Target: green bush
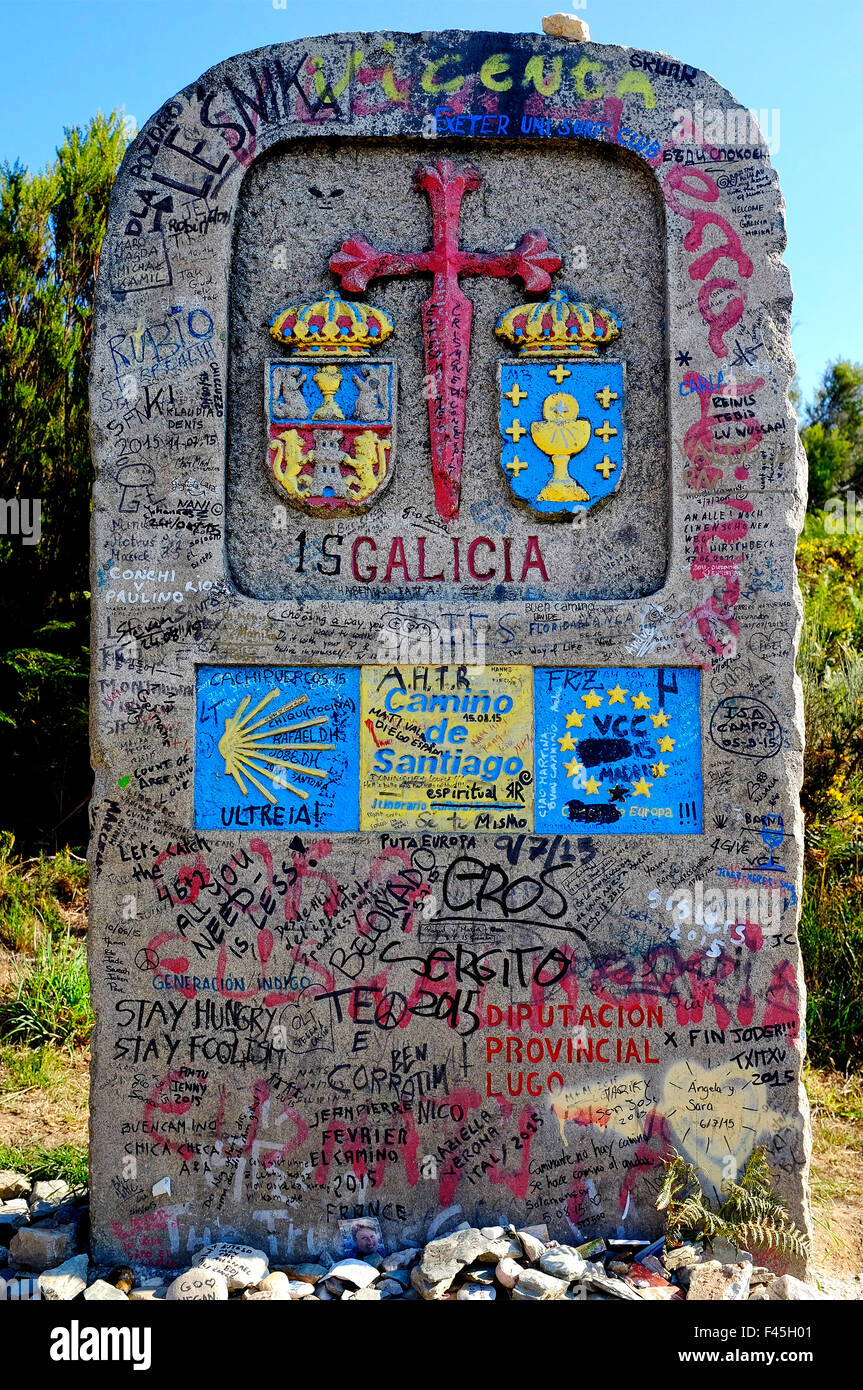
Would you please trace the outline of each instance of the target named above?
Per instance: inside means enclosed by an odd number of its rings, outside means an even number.
[[[112,184],[128,138],[128,127],[117,112],[65,131],[54,162],[36,173],[18,165],[0,164],[0,498],[41,502],[39,543],[24,545],[19,537],[0,536],[0,765],[4,770],[4,821],[28,852],[38,848],[56,849],[67,840],[80,847],[87,839],[86,803],[92,784],[87,748],[87,639],[91,462],[89,443],[87,390],[95,280]]]
[[[797,665],[803,687],[806,732],[802,802],[806,818],[805,874],[800,937],[808,992],[807,1021],[809,1056],[816,1065],[832,1065],[842,1070],[863,1064],[863,786],[863,538],[819,536],[817,520],[809,519],[798,548],[798,566],[804,599],[804,623]]]
[[[813,403],[807,408],[801,436],[808,462],[809,488],[809,507],[821,508],[829,498],[849,485],[857,485],[863,475],[863,365],[839,359],[827,366]]]
[[[844,877],[836,872],[829,876],[813,869],[807,875],[804,887],[800,934],[807,987],[807,1027],[809,1056],[815,1066],[833,1066],[843,1071],[863,1066],[863,878],[858,872]]]
[[[48,934],[38,942],[35,958],[19,970],[18,986],[13,996],[0,1002],[0,1037],[34,1045],[54,1043],[72,1047],[85,1044],[89,1038],[94,1022],[84,946],[72,944],[68,935],[58,943]]]
[[[46,650],[43,646],[18,647],[0,654],[0,763],[4,768],[5,810],[20,840],[27,846],[55,849],[70,837],[78,844],[86,838],[86,803],[89,785],[87,648],[79,642],[73,651]],[[42,643],[64,644],[68,625],[55,625],[51,631],[39,630],[33,636]]]

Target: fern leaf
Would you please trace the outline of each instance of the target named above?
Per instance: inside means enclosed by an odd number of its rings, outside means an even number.
[[[772,1176],[764,1146],[756,1146],[746,1163],[739,1184],[744,1190],[755,1193],[770,1193],[772,1186]]]
[[[805,1259],[810,1251],[806,1237],[795,1227],[774,1225],[769,1222],[759,1222],[755,1221],[741,1224],[735,1228],[735,1236],[738,1241],[745,1240],[747,1247],[757,1251],[766,1250],[776,1251],[786,1255],[794,1255]]]
[[[714,1212],[702,1188],[698,1170],[677,1151],[663,1161],[665,1172],[664,1179],[656,1204],[657,1210],[666,1210],[666,1240],[677,1242],[686,1234],[711,1238],[722,1236],[741,1247],[776,1251],[783,1254],[807,1258],[808,1240],[789,1218],[785,1204],[773,1189],[773,1178],[764,1146],[757,1146],[750,1155],[737,1182],[732,1181],[723,1185],[724,1199]]]

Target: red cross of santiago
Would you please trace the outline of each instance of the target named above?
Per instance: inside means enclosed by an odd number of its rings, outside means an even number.
[[[519,277],[526,291],[541,292],[550,288],[550,274],[561,267],[561,259],[549,249],[547,238],[535,230],[526,232],[516,248],[499,253],[471,252],[459,248],[460,207],[466,190],[477,190],[483,179],[475,167],[443,159],[432,165],[421,165],[415,173],[414,188],[428,195],[432,216],[432,247],[424,252],[379,252],[359,235],[344,242],[328,263],[347,292],[364,292],[372,279],[425,272],[434,275],[431,295],[421,307],[427,384],[430,436],[436,508],[445,521],[458,516],[464,438],[466,393],[473,305],[459,286],[459,276],[469,274],[500,278]]]

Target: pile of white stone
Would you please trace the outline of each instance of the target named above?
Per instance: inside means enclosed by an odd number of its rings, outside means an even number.
[[[224,1241],[198,1252],[193,1266],[176,1275],[163,1270],[96,1267],[86,1252],[87,1193],[71,1190],[62,1180],[32,1183],[22,1174],[0,1172],[0,1293],[8,1299],[174,1301],[427,1300],[431,1301],[678,1300],[819,1299],[828,1296],[788,1274],[778,1277],[726,1242],[715,1242],[712,1248],[689,1244],[666,1250],[662,1241],[597,1239],[575,1246],[550,1240],[546,1226],[472,1228],[466,1223],[423,1247],[338,1259],[321,1254],[314,1263],[279,1261],[274,1269],[263,1250]]]

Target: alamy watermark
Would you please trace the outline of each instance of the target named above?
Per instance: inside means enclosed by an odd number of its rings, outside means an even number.
[[[39,545],[41,538],[41,499],[12,498],[4,500],[0,498],[0,535],[20,536],[24,545]]]
[[[858,497],[852,488],[844,495],[831,497],[823,505],[825,535],[863,535],[863,497]]]
[[[736,928],[755,926],[781,932],[783,901],[782,888],[748,885],[739,885],[725,889],[710,888],[706,890],[703,881],[696,881],[690,886],[676,888],[665,901],[665,911],[671,916],[676,928],[671,939],[682,939],[682,928],[687,927],[686,938],[693,942],[700,934],[715,935]],[[648,894],[652,907],[660,906],[661,896],[657,889]]]
[[[694,102],[691,108],[679,107],[674,110],[673,117],[676,123],[671,137],[673,144],[691,144],[709,149],[724,149],[740,147],[751,150],[766,144],[771,156],[778,154],[780,147],[780,108],[754,110],[735,106],[720,108],[709,107],[700,99]]]
[[[57,1327],[51,1330],[50,1359],[55,1362],[92,1361],[131,1362],[133,1371],[147,1371],[152,1365],[152,1329],[145,1326],[124,1327],[104,1326],[82,1326],[78,1319],[73,1319],[68,1327]]]
[[[40,1301],[42,1296],[41,1287],[38,1275],[28,1275],[22,1273],[7,1279],[0,1277],[0,1301]]]
[[[444,628],[428,624],[410,628],[382,627],[379,632],[376,659],[379,664],[409,664],[439,667],[445,666],[470,667],[478,671],[485,670],[486,632],[481,628],[466,631],[460,627]]]

